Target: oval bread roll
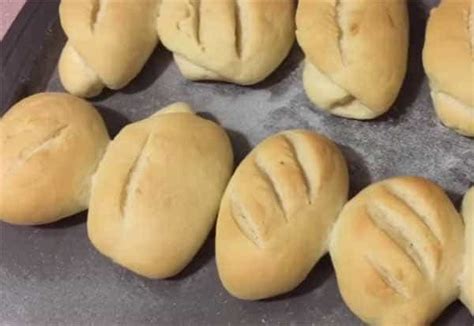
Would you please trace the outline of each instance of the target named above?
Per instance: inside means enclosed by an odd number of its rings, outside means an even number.
[[[408,14],[406,0],[299,0],[296,19],[298,41],[306,56],[303,80],[305,89],[310,100],[320,108],[338,116],[362,120],[375,118],[386,112],[393,104],[398,94],[405,76],[407,64],[409,29]]]
[[[426,72],[430,80],[431,94],[437,115],[443,124],[466,136],[474,137],[474,4],[474,0],[442,0],[441,5],[431,11],[426,33],[425,47],[423,53],[423,61]]]
[[[457,280],[462,268],[463,239],[464,231],[462,220],[448,197],[440,187],[428,180],[417,177],[397,177],[373,184],[363,190],[345,205],[335,225],[330,241],[330,253],[335,269],[339,288],[345,302],[354,313],[366,323],[377,325],[427,325],[439,315],[459,294]]]
[[[107,130],[101,117],[95,109],[85,101],[67,94],[53,93],[41,93],[29,97],[19,102],[6,112],[0,122],[0,220],[13,224],[30,225],[50,223],[84,210],[88,207],[91,179],[109,142]]]
[[[90,240],[101,253],[136,273],[151,278],[163,278],[170,277],[180,272],[191,260],[205,240],[215,221],[221,197],[232,171],[233,159],[231,144],[224,130],[214,123],[196,116],[185,103],[177,103],[161,111],[149,118],[125,127],[111,143],[100,165],[93,184],[87,227]]]
[[[462,212],[465,224],[465,245],[464,266],[464,270],[461,277],[461,300],[468,308],[473,315],[474,313],[474,256],[473,258],[474,250],[474,187],[471,187],[469,191],[465,195],[462,206]]]
[[[328,236],[337,215],[347,199],[348,191],[348,174],[345,160],[335,144],[328,139],[312,132],[300,130],[291,130],[271,137],[260,144],[247,156],[237,169],[227,188],[222,201],[216,229],[216,257],[219,276],[225,288],[235,297],[250,300],[263,299],[290,291],[302,282],[320,258],[327,252]]]
[[[59,63],[59,75],[64,88],[73,95],[84,97],[92,97],[98,95],[105,86],[114,90],[122,88],[130,82],[140,71],[153,51],[158,41],[155,25],[158,12],[158,0],[125,1],[121,0],[61,0],[59,11],[62,26],[68,38],[67,42],[62,52]]]
[[[162,0],[157,26],[159,35],[165,47],[172,51],[179,68],[185,77],[192,80],[220,80],[245,85],[254,84],[264,79],[276,69],[288,54],[294,42],[294,0]]]

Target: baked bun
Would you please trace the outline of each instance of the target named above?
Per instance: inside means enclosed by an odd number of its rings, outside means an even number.
[[[306,92],[311,101],[321,109],[342,117],[365,120],[376,118],[390,109],[398,94],[406,73],[408,49],[409,25],[406,0],[362,0],[358,1],[348,0],[299,0],[296,20],[298,41],[306,56],[303,80]]]
[[[162,0],[157,26],[160,38],[166,48],[174,53],[175,60],[180,70],[185,77],[192,80],[217,80],[231,82],[244,85],[251,85],[263,80],[277,68],[288,54],[294,42],[294,0],[223,0],[219,1],[211,0]]]
[[[53,93],[41,93],[29,97],[19,102],[6,112],[0,122],[0,220],[13,224],[32,225],[49,223],[85,210],[88,206],[91,179],[109,142],[109,137],[103,121],[98,112],[86,101],[67,94]]]
[[[327,251],[329,233],[338,214],[347,199],[348,191],[348,174],[345,160],[335,144],[325,137],[308,131],[292,130],[270,137],[256,147],[242,162],[231,179],[223,197],[216,227],[216,259],[219,276],[225,288],[234,296],[241,299],[254,300],[275,296],[292,290],[302,282],[317,262]]]
[[[468,308],[473,315],[474,313],[474,257],[473,259],[474,246],[474,187],[471,187],[469,191],[465,195],[462,206],[462,212],[465,224],[465,243],[464,266],[464,270],[461,276],[461,300]]]
[[[474,137],[474,57],[474,0],[443,0],[440,6],[432,10],[430,16],[427,27],[425,45],[423,53],[423,61],[426,72],[430,80],[431,94],[436,112],[442,123],[459,133],[467,136]]]
[[[335,225],[330,241],[330,253],[335,269],[339,288],[345,302],[354,313],[366,323],[376,325],[429,325],[459,294],[457,279],[462,269],[462,260],[464,228],[461,218],[448,197],[440,187],[428,180],[417,177],[397,177],[373,184],[363,190],[345,205]]]
[[[61,24],[68,38],[67,42],[62,52],[59,63],[59,75],[64,88],[69,92],[77,96],[90,97],[98,95],[104,87],[116,90],[125,86],[139,73],[156,46],[158,41],[155,25],[158,8],[158,0],[127,1],[117,0],[62,0],[59,8]]]
[[[215,221],[221,197],[232,171],[233,163],[233,155],[230,142],[224,130],[214,123],[196,116],[185,103],[177,103],[145,120],[126,126],[111,143],[98,169],[93,185],[87,225],[89,238],[95,247],[103,254],[124,267],[140,275],[152,278],[163,278],[170,277],[180,272],[191,260],[205,240]]]

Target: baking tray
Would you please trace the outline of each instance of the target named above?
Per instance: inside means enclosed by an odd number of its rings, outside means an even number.
[[[0,323],[10,325],[131,325],[154,324],[166,325],[279,324],[354,325],[362,324],[345,306],[338,292],[333,269],[327,256],[320,261],[302,285],[290,293],[273,299],[254,302],[241,301],[231,297],[220,284],[215,265],[213,232],[190,265],[179,276],[166,280],[147,280],[115,265],[98,253],[87,240],[85,212],[54,224],[37,227],[18,227],[0,223]],[[117,92],[107,91],[93,101],[105,119],[113,136],[126,124],[146,117],[160,108],[175,101],[188,101],[203,116],[217,121],[225,127],[231,137],[238,162],[262,139],[279,131],[291,128],[307,128],[327,135],[340,145],[349,163],[352,196],[372,182],[396,175],[420,175],[436,181],[447,190],[458,207],[462,195],[474,180],[474,142],[441,126],[436,119],[429,97],[429,89],[421,62],[421,54],[428,11],[437,1],[410,1],[411,41],[409,70],[400,96],[391,112],[374,121],[364,122],[342,119],[313,110],[305,95],[301,80],[303,54],[296,44],[287,60],[267,80],[253,87],[243,87],[222,83],[195,83],[183,79],[173,62],[172,55],[159,46],[140,75],[126,88]],[[42,90],[63,91],[55,68],[65,39],[58,20],[57,1],[30,1],[26,5],[1,44],[1,114],[18,99]],[[459,302],[454,302],[437,321],[437,325],[473,325],[473,319]]]

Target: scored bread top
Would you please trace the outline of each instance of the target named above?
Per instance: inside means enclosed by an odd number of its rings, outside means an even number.
[[[59,8],[61,24],[68,38],[68,43],[79,55],[83,64],[97,74],[103,83],[111,89],[118,89],[124,86],[137,75],[156,46],[158,39],[155,26],[156,19],[158,12],[158,0],[125,1],[121,0],[62,0]]]
[[[471,111],[474,109],[474,0],[443,0],[438,8],[432,9],[427,27],[425,45],[423,53],[423,61],[426,72],[430,79],[430,83],[434,92],[441,92],[469,106]],[[471,118],[474,118],[471,113]]]
[[[296,19],[297,31],[297,39],[305,54],[308,62],[329,78],[332,82],[366,107],[380,114],[386,111],[396,99],[405,76],[407,63],[409,29],[408,14],[405,0],[362,0],[358,1],[348,0],[299,0]]]
[[[288,53],[294,41],[294,0],[163,0],[160,7],[160,13],[157,25],[158,32],[165,47],[175,53],[175,57],[183,73],[194,80],[193,75],[199,75],[198,79],[211,79],[228,81],[243,84],[253,84],[264,79],[281,63]]]
[[[465,195],[462,206],[462,213],[465,224],[465,244],[464,265],[464,269],[461,275],[461,300],[468,308],[473,315],[474,313],[474,187],[471,187],[469,191]]]
[[[340,209],[347,199],[348,185],[348,174],[345,160],[335,144],[326,138],[308,131],[292,130],[270,137],[255,148],[238,167],[227,188],[222,201],[216,229],[216,257],[219,275],[225,287],[232,295],[244,299],[259,299],[273,296],[292,290],[303,280],[322,255],[327,252],[327,240],[330,229]]]
[[[173,276],[182,270],[192,258],[205,240],[215,221],[220,200],[232,170],[233,156],[230,142],[224,130],[219,126],[192,113],[188,105],[177,103],[146,119],[126,126],[110,144],[94,178],[88,218],[88,234],[91,241],[99,251],[121,265],[141,275],[152,278],[163,278]]]
[[[0,121],[0,219],[15,224],[42,224],[52,222],[87,209],[92,177],[109,142],[109,138],[106,127],[99,113],[86,101],[67,94],[59,93],[40,93],[24,99],[17,103],[4,115]]]
[[[461,257],[463,250],[463,234],[464,230],[462,220],[450,200],[440,187],[425,179],[417,177],[397,177],[373,184],[362,191],[344,206],[331,236],[330,251],[342,297],[351,310],[367,323],[381,325],[425,325],[437,317],[445,307],[455,300],[459,292],[457,281],[461,268]]]

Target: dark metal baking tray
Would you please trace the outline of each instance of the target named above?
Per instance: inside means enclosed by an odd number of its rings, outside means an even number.
[[[88,241],[85,226],[86,212],[53,224],[39,227],[18,227],[0,223],[0,323],[10,325],[134,325],[157,324],[164,325],[281,324],[360,325],[360,321],[345,306],[338,292],[333,269],[327,256],[320,261],[302,285],[292,292],[274,299],[255,302],[240,301],[229,296],[219,282],[215,264],[213,233],[189,266],[178,276],[168,280],[148,280],[137,276],[113,264],[97,252]],[[188,101],[204,116],[219,121],[230,133],[238,162],[255,145],[267,136],[287,128],[308,128],[329,136],[341,146],[350,165],[352,195],[372,182],[396,175],[420,175],[436,181],[447,190],[451,197],[458,206],[462,195],[474,180],[474,142],[441,126],[435,116],[429,97],[429,89],[421,62],[421,53],[428,10],[436,1],[409,1],[411,26],[411,47],[408,74],[399,98],[390,113],[372,122],[346,120],[315,111],[306,97],[301,83],[302,53],[296,44],[287,60],[265,81],[250,88],[221,83],[195,83],[185,80],[179,73],[170,53],[159,46],[142,72],[128,87],[118,92],[107,91],[93,101],[107,122],[113,136],[127,123],[141,119],[167,104],[177,101]],[[57,1],[29,1],[1,43],[1,113],[20,98],[42,90],[62,91],[56,70],[57,60],[65,39],[58,20]],[[473,321],[466,308],[456,301],[435,322],[439,325],[472,325]]]

